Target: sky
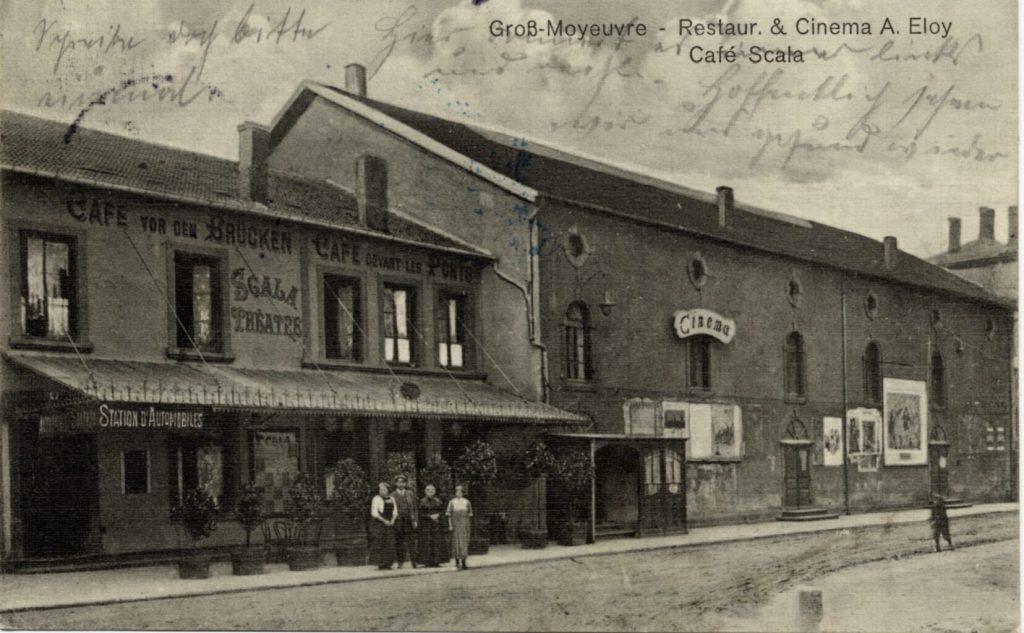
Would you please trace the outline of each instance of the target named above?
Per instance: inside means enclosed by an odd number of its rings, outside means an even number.
[[[979,206],[995,207],[997,239],[1006,237],[1006,208],[1018,201],[1017,5],[1010,0],[974,4],[944,0],[914,0],[898,4],[866,0],[787,0],[769,3],[740,0],[590,0],[327,0],[198,2],[193,0],[10,0],[0,6],[3,34],[2,107],[81,125],[225,157],[237,157],[237,124],[247,120],[268,124],[304,79],[343,86],[345,64],[358,63],[368,67],[370,97],[503,133],[701,190],[731,185],[739,201],[881,238],[896,235],[902,249],[923,257],[945,250],[949,215],[963,218],[963,241],[977,237]],[[648,33],[603,37],[495,37],[491,24],[529,24],[644,24]],[[749,35],[679,34],[680,19],[757,25]],[[755,63],[758,49],[802,52],[803,64],[787,51],[785,63]],[[799,34],[796,29],[812,24],[846,30],[845,34]],[[887,18],[893,30],[880,33]],[[719,63],[704,61],[707,50]]]

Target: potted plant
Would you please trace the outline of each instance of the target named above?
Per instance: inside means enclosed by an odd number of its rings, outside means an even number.
[[[333,487],[334,495],[331,502],[339,520],[336,529],[336,556],[338,565],[361,565],[366,563],[368,541],[366,520],[372,489],[365,471],[352,459],[344,459],[337,464],[333,470]]]
[[[292,529],[290,541],[286,548],[289,567],[292,571],[315,569],[320,565],[320,550],[319,546],[324,500],[312,478],[302,474],[290,488]]]
[[[540,487],[537,482],[547,476],[551,471],[553,463],[553,456],[550,450],[542,440],[536,440],[515,453],[512,460],[513,467],[525,483],[524,487],[533,486],[533,512],[526,513],[528,524],[519,526],[518,533],[523,548],[532,549],[539,549],[547,546],[547,531],[541,522],[546,504]]]
[[[486,503],[486,486],[496,478],[498,473],[497,457],[492,446],[485,441],[477,440],[466,447],[455,463],[454,468],[458,479],[468,484],[469,490],[467,494],[474,505],[474,518],[469,553],[473,555],[486,554],[489,549],[489,539],[482,531],[480,526],[484,523],[483,518],[487,515],[483,510]]]
[[[181,503],[172,510],[172,516],[180,521],[183,530],[192,542],[192,548],[186,552],[182,552],[178,562],[179,577],[189,579],[209,577],[210,556],[199,552],[198,545],[199,541],[210,536],[216,528],[218,508],[213,498],[205,489],[198,487],[186,492]]]
[[[561,545],[579,545],[587,542],[589,522],[579,520],[578,511],[581,506],[580,502],[589,490],[593,479],[593,470],[590,456],[588,451],[580,447],[564,448],[553,456],[551,474],[564,489],[567,497],[568,514],[566,524],[562,526],[558,539]]]
[[[263,573],[266,555],[266,544],[255,547],[251,545],[251,533],[262,525],[265,519],[263,491],[253,482],[249,482],[243,487],[241,495],[235,509],[235,516],[245,533],[245,546],[232,552],[232,567],[234,575],[255,575]]]

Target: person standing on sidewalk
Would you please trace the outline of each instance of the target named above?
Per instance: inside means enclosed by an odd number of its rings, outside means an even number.
[[[381,482],[379,486],[379,494],[372,499],[370,512],[371,520],[370,561],[382,570],[390,569],[396,558],[395,545],[395,526],[397,514],[395,501],[392,497],[387,483]]]
[[[944,497],[940,495],[934,495],[931,510],[931,515],[929,521],[931,525],[935,552],[941,552],[940,539],[940,534],[946,541],[950,550],[954,549],[951,540],[948,517]]]
[[[417,565],[416,550],[416,530],[418,526],[418,504],[415,493],[407,488],[407,476],[400,475],[395,479],[396,489],[393,494],[397,508],[398,516],[395,531],[396,547],[398,567],[402,568],[407,556],[414,569]]]
[[[455,559],[457,569],[463,570],[468,568],[466,561],[468,556],[471,531],[472,507],[469,500],[464,497],[464,487],[458,484],[454,491],[454,497],[449,501],[446,512],[448,519],[448,528],[452,535],[451,543],[452,555]]]
[[[436,487],[429,483],[424,488],[425,496],[419,501],[420,521],[418,551],[419,558],[418,563],[427,567],[439,567],[442,562],[447,560],[445,541],[445,532],[440,518],[444,506],[441,500],[436,495]]]

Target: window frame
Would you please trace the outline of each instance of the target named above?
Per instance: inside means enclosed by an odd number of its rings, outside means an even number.
[[[562,371],[564,379],[569,382],[580,384],[593,382],[595,378],[592,338],[593,325],[589,306],[583,300],[575,300],[568,305],[563,316],[563,327],[562,346],[563,358]],[[575,320],[570,315],[574,308],[579,310],[580,318]],[[570,344],[570,332],[577,333]],[[579,358],[581,350],[583,356],[582,365]]]
[[[687,338],[686,365],[686,372],[685,376],[687,390],[701,392],[711,392],[714,382],[712,374],[713,367],[712,350],[712,338],[706,335],[697,335]],[[700,356],[700,363],[695,363],[695,356]],[[700,376],[696,375],[699,370]]]
[[[435,326],[434,333],[434,341],[435,361],[438,367],[451,371],[463,371],[472,369],[477,365],[474,361],[472,339],[468,334],[472,331],[476,322],[474,305],[472,293],[465,289],[458,289],[450,287],[438,287],[435,293],[433,309]],[[449,341],[444,341],[441,330],[442,309],[447,314],[447,304],[448,300],[456,300],[458,304],[456,310],[456,333],[461,338],[455,343],[462,346],[462,365],[456,366],[450,363],[446,364],[441,363],[440,349],[442,345],[449,345],[448,355],[450,362],[451,356],[450,347],[453,343]]]
[[[368,336],[366,314],[367,309],[366,280],[364,276],[347,270],[339,269],[322,269],[317,272],[320,311],[319,312],[321,355],[324,360],[333,363],[343,363],[361,364],[365,363],[367,358],[367,344]],[[353,331],[352,357],[330,356],[327,337],[328,325],[327,312],[329,303],[333,303],[335,298],[327,293],[329,280],[337,280],[347,282],[355,287],[355,297],[353,315],[355,321]]]
[[[420,284],[413,280],[398,278],[381,278],[378,307],[380,359],[384,364],[400,367],[418,367],[422,356],[421,343],[417,334],[423,332],[422,324],[423,304],[422,299],[424,295]],[[407,294],[406,305],[407,332],[409,344],[409,361],[387,360],[387,339],[392,337],[387,337],[386,324],[386,317],[388,305],[388,290],[404,290],[411,295],[411,302]],[[397,322],[396,329],[394,355],[398,357],[398,349],[397,342],[402,339],[397,336]]]
[[[938,349],[934,349],[931,354],[929,359],[928,378],[928,400],[933,410],[945,410],[948,395],[947,390],[948,381],[946,379],[946,364],[942,354]]]
[[[807,401],[807,361],[806,346],[803,335],[795,330],[788,333],[784,342],[783,357],[784,394],[786,402],[796,402],[803,403]]]
[[[876,341],[869,341],[865,347],[862,358],[863,385],[863,397],[865,402],[873,407],[881,408],[883,401],[884,389],[883,358],[880,344]],[[872,348],[875,352],[873,360],[869,353]]]
[[[6,235],[8,250],[8,269],[11,273],[9,291],[12,328],[8,343],[12,349],[36,349],[74,353],[91,353],[94,348],[88,337],[89,329],[87,279],[87,230],[31,221],[11,220]],[[32,336],[26,333],[21,322],[21,303],[27,275],[27,264],[23,242],[31,234],[47,238],[58,238],[53,241],[65,241],[70,243],[72,276],[71,286],[74,299],[69,311],[69,324],[73,323],[73,333],[60,338]]]
[[[231,344],[230,295],[230,260],[228,250],[223,248],[211,248],[188,244],[169,244],[167,250],[167,289],[168,297],[167,318],[168,340],[167,357],[182,360],[203,360],[209,362],[230,362],[234,360]],[[211,302],[214,314],[211,321],[219,327],[219,349],[198,351],[186,340],[186,346],[182,346],[179,339],[177,274],[179,256],[196,261],[217,261],[216,274],[211,274],[211,283],[216,278],[218,297],[214,296]],[[194,330],[188,334],[194,338]]]

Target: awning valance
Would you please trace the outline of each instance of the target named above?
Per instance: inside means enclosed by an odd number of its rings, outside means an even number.
[[[586,421],[581,416],[504,391],[481,380],[448,376],[396,375],[355,371],[246,369],[221,365],[173,362],[163,363],[12,353],[4,353],[5,357],[28,370],[99,401],[129,403],[193,405],[222,409],[285,410],[341,415],[433,417],[539,423],[578,423]]]

